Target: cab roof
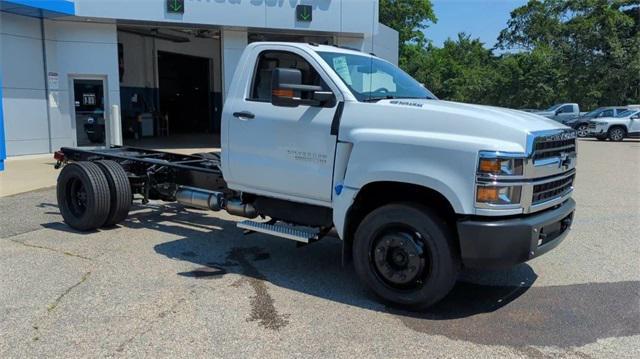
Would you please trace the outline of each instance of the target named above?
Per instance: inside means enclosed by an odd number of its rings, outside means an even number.
[[[368,53],[360,51],[356,49],[343,46],[335,45],[328,45],[312,43],[283,42],[255,42],[250,44],[250,46],[254,44],[267,45],[280,45],[293,46],[305,49],[306,50],[318,52],[329,52],[351,54],[370,57],[371,56],[375,56],[375,54]]]

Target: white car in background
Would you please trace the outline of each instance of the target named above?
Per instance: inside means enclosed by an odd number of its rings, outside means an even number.
[[[625,138],[640,138],[640,108],[632,108],[620,113],[615,117],[611,117],[599,118],[590,122],[588,129],[590,135],[595,137],[599,140],[604,140],[608,138],[612,141],[621,141]]]

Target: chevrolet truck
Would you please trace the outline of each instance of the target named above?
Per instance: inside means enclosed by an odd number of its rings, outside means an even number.
[[[184,155],[129,147],[94,149],[63,148],[54,155],[61,170],[57,184],[57,198],[62,217],[70,227],[82,231],[111,226],[125,220],[134,199],[173,201],[185,206],[228,213],[245,218],[236,225],[247,233],[258,232],[308,244],[336,234],[343,242],[342,259],[351,260],[359,277],[381,300],[410,309],[426,308],[440,300],[452,289],[461,268],[506,268],[542,255],[557,246],[568,235],[576,204],[571,197],[576,170],[576,131],[543,117],[514,110],[438,100],[430,91],[394,65],[375,56],[340,47],[315,44],[260,42],[250,44],[242,55],[223,108],[221,154]]]

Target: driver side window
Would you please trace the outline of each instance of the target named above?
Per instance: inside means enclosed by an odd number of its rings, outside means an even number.
[[[312,65],[300,56],[294,53],[283,51],[264,51],[259,56],[256,70],[254,74],[250,96],[248,100],[263,102],[271,102],[271,89],[272,73],[275,68],[290,68],[300,70],[302,75],[302,84],[320,86],[325,90],[329,91],[329,88]],[[303,92],[297,95],[304,99],[309,99],[311,94]]]
[[[571,105],[564,105],[566,106],[562,106],[557,112],[558,114],[567,113],[571,113],[573,110],[573,106]]]

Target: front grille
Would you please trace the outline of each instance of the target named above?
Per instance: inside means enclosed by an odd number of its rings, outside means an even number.
[[[533,160],[537,160],[558,157],[562,157],[562,154],[568,154],[576,151],[576,139],[575,132],[566,132],[561,134],[537,138],[534,144]]]
[[[541,203],[554,198],[563,196],[571,190],[573,183],[575,175],[570,175],[572,176],[566,178],[537,185],[534,185],[533,192],[532,203],[533,205]]]

